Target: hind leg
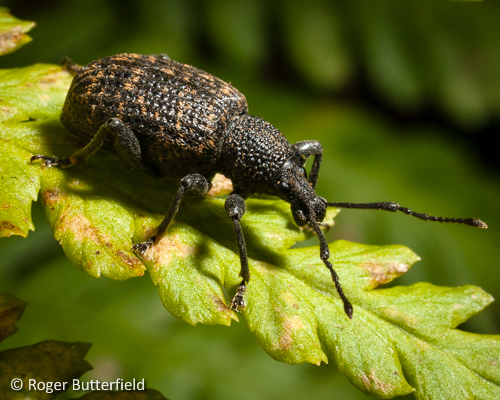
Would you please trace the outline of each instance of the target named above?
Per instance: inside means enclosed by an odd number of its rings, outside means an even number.
[[[70,167],[74,165],[83,164],[85,160],[97,151],[104,143],[106,139],[111,139],[114,147],[121,158],[142,169],[148,169],[141,163],[141,150],[139,142],[134,134],[122,121],[117,118],[112,118],[103,124],[93,138],[86,146],[69,157],[65,158],[50,157],[43,155],[35,155],[31,157],[31,162],[38,159],[43,160],[44,164],[49,167],[54,165],[64,167]]]
[[[78,73],[81,68],[68,57],[65,57],[61,62],[62,68],[74,76]]]

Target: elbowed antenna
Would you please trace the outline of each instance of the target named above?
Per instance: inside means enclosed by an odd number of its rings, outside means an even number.
[[[394,212],[400,211],[408,215],[413,216],[422,220],[438,222],[451,223],[463,224],[483,229],[487,229],[487,224],[479,219],[475,218],[448,218],[433,216],[427,214],[415,212],[405,207],[400,206],[398,203],[390,202],[364,203],[351,203],[331,202],[327,202],[327,205],[340,208],[355,209],[367,209],[380,210]]]

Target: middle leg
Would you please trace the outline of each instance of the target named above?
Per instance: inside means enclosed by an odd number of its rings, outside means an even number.
[[[155,243],[155,241],[167,231],[169,225],[177,213],[184,193],[186,190],[193,195],[202,195],[208,192],[212,186],[206,179],[206,178],[199,174],[190,174],[183,178],[166,215],[158,227],[155,235],[154,235],[146,241],[135,245],[132,248],[133,251],[144,255],[148,248]]]

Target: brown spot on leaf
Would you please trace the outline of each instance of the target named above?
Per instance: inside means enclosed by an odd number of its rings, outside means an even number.
[[[225,312],[230,311],[230,308],[226,305],[224,301],[217,296],[213,295],[211,297],[211,301],[215,304],[219,312]]]
[[[293,340],[291,336],[287,333],[283,333],[285,334],[282,334],[279,340],[279,347],[286,350],[291,349],[293,346]]]
[[[164,236],[147,250],[144,256],[145,261],[153,262],[156,266],[168,266],[171,262],[174,256],[182,258],[186,258],[192,255],[196,252],[196,247],[184,245],[184,243],[177,234],[172,234]]]
[[[370,381],[366,375],[362,375],[361,378],[365,386],[369,391],[370,388]]]
[[[57,81],[56,77],[53,75],[48,75],[46,76],[40,80],[40,84],[50,85],[56,83]]]
[[[10,208],[11,205],[8,203],[2,203],[0,208],[5,210],[6,209]]]
[[[382,284],[387,283],[391,281],[395,278],[407,272],[410,266],[408,264],[400,263],[384,263],[375,262],[371,263],[363,263],[359,265],[367,270],[371,276],[371,284],[375,286]]]
[[[281,239],[281,236],[277,234],[273,233],[266,232],[265,235],[267,238],[278,239],[278,240]]]
[[[58,225],[57,229],[61,232],[61,236],[68,231],[74,235],[74,241],[78,242],[82,242],[86,240],[91,240],[97,244],[102,245],[111,241],[111,237],[100,232],[83,214],[69,215],[66,209],[65,212],[60,215],[58,219]]]
[[[212,181],[212,187],[206,196],[212,197],[223,196],[228,194],[232,192],[233,188],[232,181],[224,176],[220,174],[216,174]]]
[[[49,207],[53,210],[56,203],[60,202],[64,195],[61,195],[57,189],[48,189],[42,193],[42,201]]]
[[[395,306],[387,306],[383,311],[385,317],[390,320],[397,321],[406,325],[411,328],[417,328],[419,320],[414,315],[404,313],[399,309]]]
[[[361,378],[365,386],[369,391],[372,387],[374,388],[384,393],[384,394],[388,394],[394,391],[395,388],[396,387],[383,381],[378,378],[375,371],[371,370],[369,376],[363,375],[362,374]]]
[[[16,47],[17,43],[24,39],[23,27],[20,25],[16,25],[11,28],[8,31],[0,32],[0,54],[5,54],[11,51]]]
[[[303,323],[301,319],[296,315],[284,320],[282,324],[284,331],[284,333],[280,336],[279,343],[280,348],[284,349],[288,349],[292,348],[293,344],[293,340],[292,335],[295,330],[303,328]]]
[[[124,264],[128,265],[130,269],[141,268],[142,268],[142,264],[139,259],[134,256],[131,255],[126,253],[121,250],[119,250],[115,252],[116,256],[118,256]]]
[[[18,227],[14,225],[9,221],[1,221],[0,224],[0,232],[6,232],[6,236],[8,237],[12,235],[16,235],[25,236],[21,228]]]

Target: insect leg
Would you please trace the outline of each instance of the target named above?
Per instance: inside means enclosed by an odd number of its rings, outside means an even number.
[[[343,291],[339,281],[339,277],[333,267],[332,263],[328,260],[330,256],[329,248],[324,235],[320,228],[320,225],[315,221],[311,219],[310,223],[315,231],[320,243],[320,257],[323,262],[330,272],[335,285],[337,291],[342,301],[344,306],[344,310],[347,316],[352,320],[353,312],[353,306],[347,298]]]
[[[211,185],[201,174],[191,174],[186,176],[182,179],[179,187],[171,203],[167,213],[163,220],[158,227],[156,234],[144,242],[137,244],[132,247],[132,251],[142,254],[144,254],[149,247],[154,244],[156,240],[164,234],[167,230],[169,225],[177,213],[184,193],[186,190],[192,194],[198,196],[206,193],[211,189]]]
[[[315,140],[306,140],[295,143],[292,148],[296,157],[297,161],[303,165],[309,157],[314,156],[314,161],[309,176],[308,181],[311,185],[314,190],[318,179],[319,171],[322,159],[323,148],[320,142]]]
[[[237,194],[232,194],[226,198],[225,208],[230,218],[232,219],[240,258],[241,266],[240,275],[243,279],[239,286],[235,295],[231,302],[230,308],[235,311],[244,309],[246,305],[244,299],[244,294],[246,291],[246,285],[250,279],[250,275],[246,250],[245,242],[240,223],[240,221],[244,214],[246,209],[245,202],[243,198]]]
[[[78,73],[81,68],[68,57],[66,57],[62,60],[61,64],[63,69],[70,73],[70,74],[74,76]]]
[[[90,142],[83,148],[79,150],[69,157],[65,158],[50,157],[42,155],[35,155],[31,157],[31,162],[38,159],[42,159],[46,166],[58,165],[64,167],[69,167],[74,165],[83,164],[85,160],[98,150],[104,143],[106,139],[111,138],[115,149],[120,156],[122,158],[136,166],[143,168],[141,161],[141,151],[139,142],[134,134],[122,121],[117,118],[112,118],[101,126]]]

